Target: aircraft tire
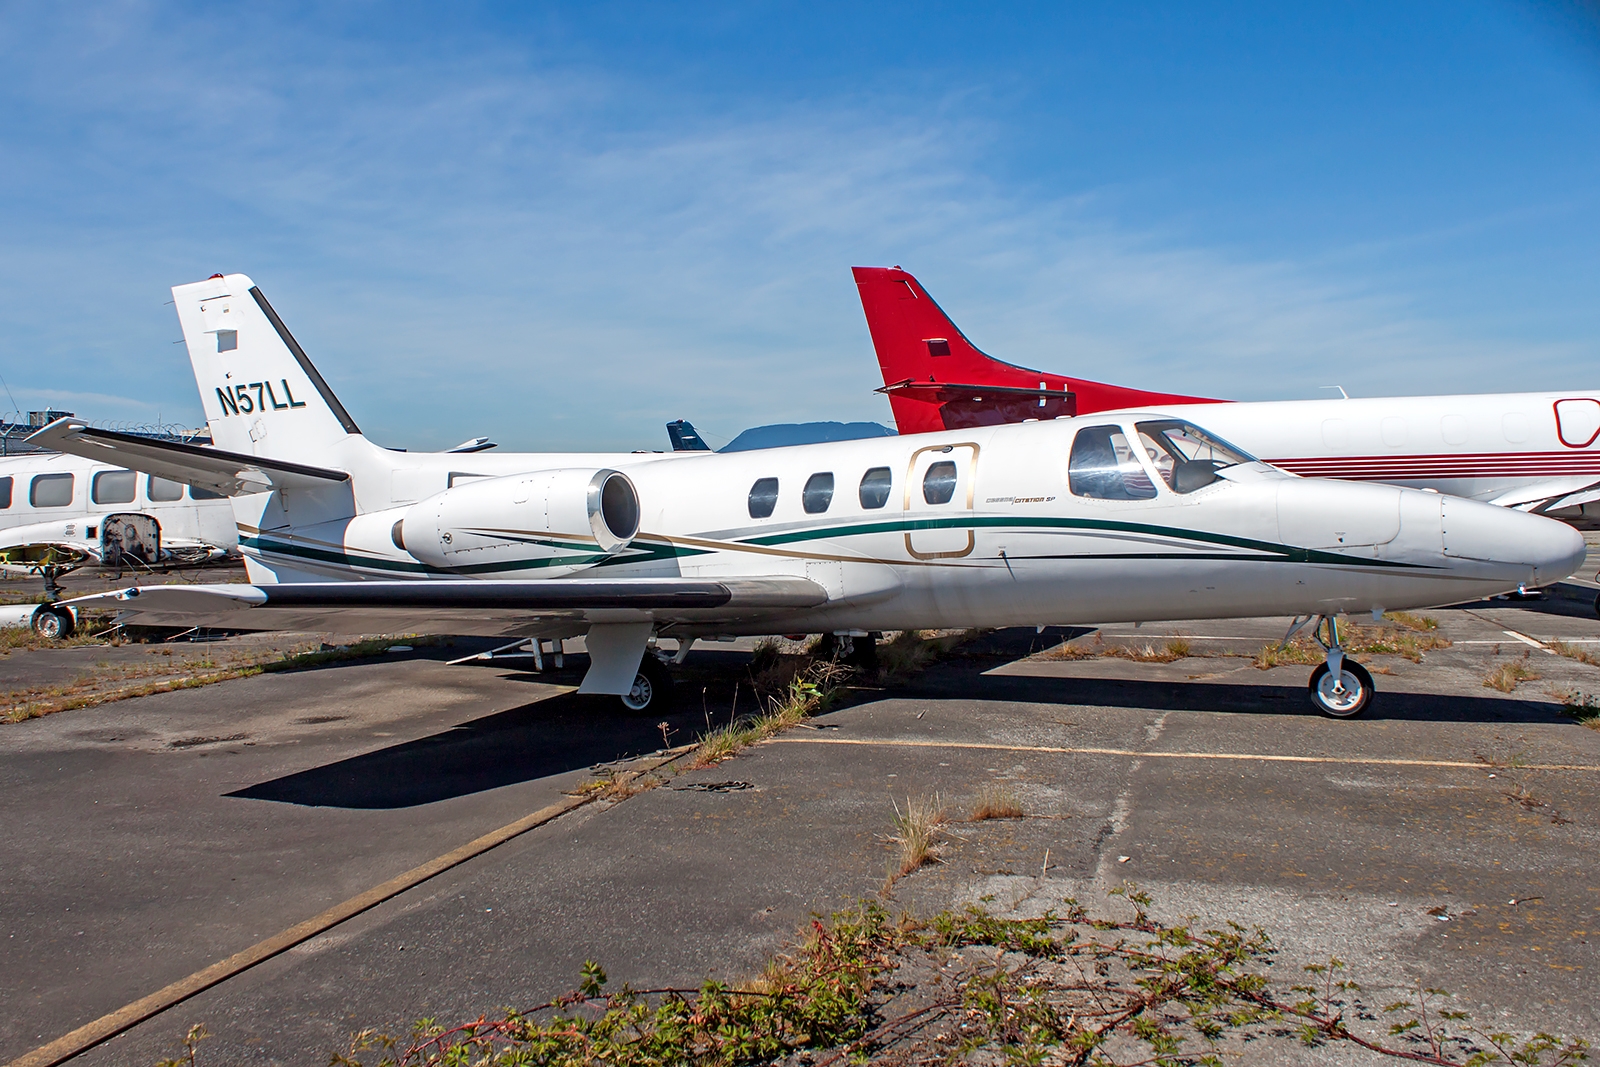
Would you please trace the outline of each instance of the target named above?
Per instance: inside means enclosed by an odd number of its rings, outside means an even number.
[[[1375,689],[1371,674],[1359,663],[1346,656],[1341,673],[1345,688],[1344,693],[1337,693],[1326,662],[1318,665],[1312,673],[1308,686],[1311,701],[1320,713],[1328,717],[1346,719],[1360,716],[1369,706]]]
[[[73,616],[69,611],[53,608],[41,608],[34,613],[32,626],[36,633],[49,640],[63,640],[71,637],[75,628]]]
[[[1600,594],[1597,594],[1595,601],[1594,607],[1596,615],[1600,617]]]
[[[673,682],[670,672],[653,654],[646,653],[642,661],[631,692],[618,697],[625,711],[634,715],[652,715],[665,712],[671,707]]]

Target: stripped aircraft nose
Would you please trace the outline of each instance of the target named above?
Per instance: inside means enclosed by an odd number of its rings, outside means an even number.
[[[1580,533],[1567,524],[1541,516],[1454,497],[1441,497],[1443,546],[1446,557],[1483,562],[1507,569],[1509,579],[1529,587],[1548,585],[1568,577],[1582,565],[1588,549]]]

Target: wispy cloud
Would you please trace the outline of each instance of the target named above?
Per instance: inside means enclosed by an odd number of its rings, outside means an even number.
[[[164,289],[218,270],[249,272],[271,297],[365,428],[387,443],[436,448],[480,432],[519,447],[663,447],[662,421],[683,416],[731,433],[758,422],[889,417],[848,267],[898,262],[918,273],[978,344],[1011,361],[1174,390],[1238,397],[1308,396],[1331,380],[1358,392],[1434,391],[1447,367],[1454,383],[1510,384],[1503,365],[1532,358],[1561,374],[1593,354],[1571,341],[1480,338],[1433,314],[1367,251],[1303,253],[1218,243],[1194,229],[1140,214],[1129,190],[1112,187],[1048,189],[1001,178],[985,161],[1022,135],[963,98],[964,85],[931,102],[885,90],[801,100],[711,101],[635,72],[549,59],[529,48],[477,40],[395,51],[341,36],[287,35],[268,21],[215,23],[138,5],[103,8],[80,35],[0,21],[0,58],[14,62],[7,97],[26,104],[26,118],[0,131],[13,208],[0,218],[0,322],[11,384],[20,395],[63,396],[93,380],[105,394],[71,393],[94,418],[146,418],[150,409],[199,415]]]

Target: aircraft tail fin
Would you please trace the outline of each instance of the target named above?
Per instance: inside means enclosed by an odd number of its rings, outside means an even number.
[[[1211,402],[1203,398],[1138,390],[1023,368],[993,358],[974,346],[910,273],[898,268],[854,267],[853,271],[871,334],[895,421],[901,433],[914,433],[1051,418],[1134,406]]]
[[[330,450],[360,430],[258,287],[246,275],[232,274],[174,287],[172,293],[214,444],[223,450],[295,462],[326,465]]]
[[[712,451],[692,425],[686,420],[679,419],[665,424],[673,452],[692,451]]]

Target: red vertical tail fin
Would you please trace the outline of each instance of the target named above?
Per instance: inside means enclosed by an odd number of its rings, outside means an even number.
[[[973,345],[909,272],[897,268],[854,267],[854,274],[897,427],[901,433],[914,433],[1051,418],[1117,408],[1156,404],[1212,402],[1202,398],[1130,389],[1027,369],[994,359]]]

